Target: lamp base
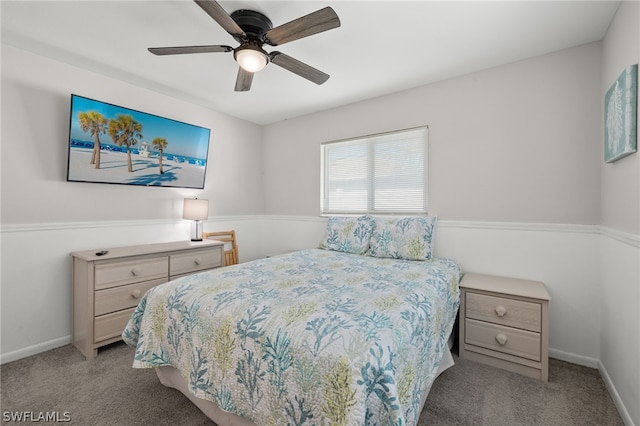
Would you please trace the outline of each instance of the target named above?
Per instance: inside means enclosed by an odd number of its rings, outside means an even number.
[[[203,222],[199,220],[194,220],[191,226],[191,232],[190,237],[191,241],[201,241],[203,240],[202,236],[203,228]]]

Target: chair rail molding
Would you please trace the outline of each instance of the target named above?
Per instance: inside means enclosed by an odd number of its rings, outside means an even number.
[[[640,235],[600,225],[540,223],[449,220],[438,219],[438,227],[447,228],[525,231],[571,233],[598,234],[640,249]],[[73,222],[29,223],[5,224],[0,225],[0,233],[55,231],[123,227],[135,227],[177,225],[181,226],[186,222],[181,219],[153,219],[149,220],[138,219],[132,220],[79,221]],[[307,222],[326,223],[329,218],[320,216],[264,215],[238,215],[236,216],[210,216],[205,222],[215,223],[219,222],[258,221]]]
[[[635,234],[599,225],[569,224],[555,223],[509,222],[449,220],[439,219],[437,226],[445,228],[475,229],[498,230],[525,231],[575,233],[602,235],[619,241],[635,247],[640,247],[640,235]],[[317,216],[264,215],[262,220],[275,221],[308,222],[326,223],[329,217]]]
[[[138,227],[151,226],[174,225],[183,225],[189,221],[181,219],[137,219],[135,220],[120,220],[98,221],[60,222],[44,223],[34,223],[2,224],[0,227],[0,233],[32,232],[43,231],[53,231],[121,227]],[[261,220],[263,216],[259,215],[241,215],[237,216],[210,216],[205,222],[217,222],[240,221]]]

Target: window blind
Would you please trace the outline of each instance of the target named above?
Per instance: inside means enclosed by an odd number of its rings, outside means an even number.
[[[427,213],[427,127],[417,128],[347,140],[322,144],[322,185],[321,210],[323,214],[400,213]]]

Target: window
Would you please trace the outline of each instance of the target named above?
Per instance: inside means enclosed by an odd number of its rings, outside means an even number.
[[[417,128],[322,144],[321,210],[322,214],[400,213],[427,213],[427,127]]]

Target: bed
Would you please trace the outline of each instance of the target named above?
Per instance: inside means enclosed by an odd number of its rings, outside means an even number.
[[[416,425],[432,382],[441,370],[452,363],[448,344],[459,305],[458,284],[463,271],[450,259],[424,258],[419,261],[372,255],[369,240],[365,249],[335,250],[325,244],[319,249],[309,249],[183,277],[151,289],[140,301],[123,334],[124,341],[135,348],[133,368],[155,368],[162,383],[180,390],[218,425],[237,424],[307,424]],[[332,245],[329,234],[324,242]]]

